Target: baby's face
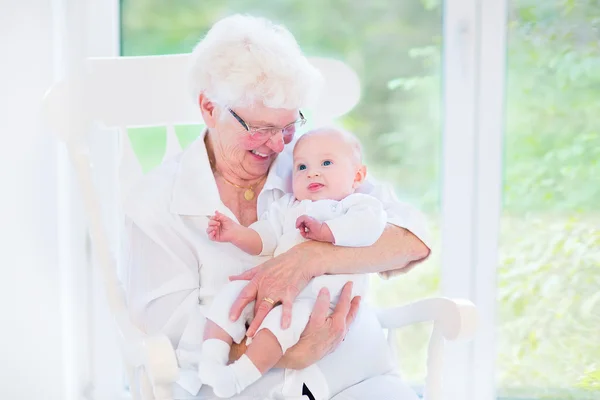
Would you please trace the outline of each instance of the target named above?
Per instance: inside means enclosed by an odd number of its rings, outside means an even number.
[[[299,200],[319,200],[324,199],[341,200],[354,192],[361,182],[363,176],[360,172],[362,166],[354,155],[352,146],[333,130],[332,134],[328,133],[308,136],[300,141],[294,149],[293,189],[295,197]]]

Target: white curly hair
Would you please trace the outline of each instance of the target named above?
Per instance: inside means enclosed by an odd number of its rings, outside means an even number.
[[[318,70],[306,58],[292,34],[284,27],[263,18],[236,14],[217,21],[202,40],[197,44],[192,53],[190,77],[192,94],[196,101],[202,92],[211,100],[229,107],[244,107],[262,103],[266,107],[273,108],[294,109],[309,106],[316,100],[323,83],[323,78]]]

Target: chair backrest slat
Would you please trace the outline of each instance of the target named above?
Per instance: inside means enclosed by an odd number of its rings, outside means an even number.
[[[167,125],[166,130],[166,148],[164,156],[163,161],[171,158],[177,154],[181,152],[182,149],[178,138],[176,134],[175,127],[172,125]]]
[[[187,83],[189,54],[179,54],[181,55],[137,57],[103,58],[91,58],[86,61],[84,83],[86,90],[86,108],[93,112],[92,118],[108,126],[144,127],[149,126],[164,126],[172,124],[183,124],[198,123],[202,120],[200,113],[194,102]]]

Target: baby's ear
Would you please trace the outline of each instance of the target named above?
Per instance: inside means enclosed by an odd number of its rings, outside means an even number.
[[[353,188],[356,189],[363,183],[366,178],[367,170],[366,166],[364,165],[360,165],[357,169],[353,185]]]

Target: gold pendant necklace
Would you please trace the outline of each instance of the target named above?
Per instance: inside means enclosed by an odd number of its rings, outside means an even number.
[[[221,174],[220,175],[224,181],[232,186],[233,186],[239,189],[245,189],[244,194],[244,196],[245,200],[250,201],[254,199],[255,195],[254,187],[255,187],[261,183],[266,177],[266,175],[254,185],[248,187],[244,187],[231,182]],[[213,161],[209,158],[210,165],[214,172],[215,170],[216,172]]]
[[[221,176],[225,182],[239,189],[245,189],[244,194],[244,196],[245,200],[250,201],[254,199],[255,195],[254,187],[261,183],[264,178],[262,179],[254,185],[253,186],[245,187],[236,184],[227,180],[221,173]]]
[[[248,188],[244,193],[244,197],[247,201],[251,201],[254,198],[255,194],[252,188]]]

